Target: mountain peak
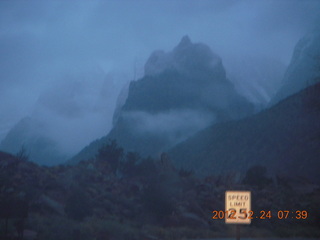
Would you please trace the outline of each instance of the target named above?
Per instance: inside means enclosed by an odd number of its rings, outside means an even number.
[[[184,47],[192,44],[190,39],[188,35],[184,35],[186,36],[183,36],[178,46]]]
[[[200,71],[201,73],[211,71],[211,73],[214,72],[213,75],[221,75],[224,79],[225,72],[223,67],[221,64],[221,60],[219,56],[215,55],[207,45],[200,43],[192,43],[188,35],[184,35],[181,40],[177,46],[173,48],[173,50],[169,52],[159,51],[154,51],[151,55],[147,61],[145,65],[145,75],[153,76],[161,73],[167,70],[176,70],[186,76],[197,75]]]
[[[178,45],[169,52],[158,50],[153,52],[145,64],[145,76],[130,83],[126,99],[115,114],[114,127],[107,136],[93,143],[73,158],[75,162],[81,159],[91,158],[108,139],[114,139],[122,146],[129,151],[135,151],[145,156],[154,156],[166,150],[214,122],[222,121],[239,118],[251,113],[253,108],[250,103],[236,92],[232,84],[226,77],[225,71],[220,58],[211,51],[210,47],[202,43],[191,43],[189,36],[184,36]]]

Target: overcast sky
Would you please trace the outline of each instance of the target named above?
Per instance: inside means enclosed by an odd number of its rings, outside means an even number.
[[[222,57],[253,55],[260,55],[274,58],[285,64],[289,63],[294,45],[304,34],[312,29],[320,11],[320,1],[296,0],[283,1],[279,0],[253,0],[243,1],[239,0],[165,1],[58,1],[0,1],[0,140],[9,129],[22,117],[33,114],[39,97],[52,89],[58,89],[56,82],[68,81],[68,76],[75,78],[92,74],[98,77],[85,81],[99,81],[91,85],[100,88],[102,85],[110,90],[104,92],[114,99],[122,85],[133,78],[135,65],[141,75],[144,63],[153,50],[160,49],[168,51],[178,44],[182,36],[188,34],[193,42],[202,42],[208,44],[214,52]],[[104,106],[109,109],[104,117],[109,119],[106,124],[106,129],[110,128],[112,113],[114,105],[112,101],[112,106]],[[78,99],[86,100],[97,93],[92,89],[90,93]]]

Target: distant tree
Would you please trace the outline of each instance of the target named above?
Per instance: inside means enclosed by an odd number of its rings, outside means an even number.
[[[320,79],[319,74],[318,76],[308,79],[305,84],[305,88],[307,88],[307,90],[305,92],[305,98],[303,99],[304,103],[308,110],[309,107],[315,108],[319,110],[320,108],[320,99],[318,95],[319,89]],[[320,70],[320,54],[317,54],[313,56],[314,63],[313,68],[313,69],[315,72],[319,72]]]
[[[171,192],[167,190],[168,186],[163,186],[162,182],[157,181],[159,182],[151,182],[149,186],[145,189],[142,196],[142,200],[146,209],[147,210],[155,217],[160,221],[164,221],[166,217],[172,214],[172,213],[176,208],[176,207],[172,198],[171,194],[168,193]]]
[[[26,199],[22,199],[18,197],[5,195],[0,197],[0,218],[4,219],[5,226],[4,227],[4,238],[5,240],[8,234],[9,219],[15,219],[15,226],[17,230],[18,234],[18,239],[22,239],[23,237],[23,233],[25,221],[27,219],[28,215],[29,205],[27,200]]]
[[[14,225],[17,231],[18,235],[18,240],[23,239],[23,234],[25,227],[25,223],[28,216],[29,206],[29,204],[27,200],[25,199],[16,199],[15,203],[14,204],[14,212],[13,217],[14,215],[15,219]]]
[[[137,166],[137,170],[136,170],[138,175],[141,176],[148,178],[155,178],[157,177],[159,172],[155,163],[153,159],[151,158],[145,158],[147,159],[143,159]]]
[[[71,193],[66,202],[65,208],[65,212],[69,218],[80,221],[82,221],[84,218],[92,215],[92,205],[90,200],[85,193],[85,192],[80,189],[74,189]]]
[[[122,148],[116,144],[118,143],[114,140],[113,140],[101,148],[99,149],[98,154],[96,158],[99,161],[106,161],[109,165],[111,169],[115,174],[119,166],[119,164],[123,156],[124,152],[123,148]]]
[[[22,145],[20,149],[17,153],[16,156],[19,160],[24,161],[28,161],[29,159],[29,154],[28,154],[26,149],[24,145]]]
[[[253,166],[247,170],[245,178],[243,179],[243,183],[249,185],[259,187],[264,187],[272,183],[272,179],[267,177],[267,171],[266,167],[260,165],[256,165],[254,166]]]
[[[141,159],[140,155],[136,152],[128,152],[126,155],[125,159],[121,162],[121,166],[120,169],[123,175],[127,177],[132,177],[138,174],[137,173],[138,164],[141,160]]]
[[[185,178],[187,178],[193,175],[193,171],[191,170],[186,170],[183,168],[181,168],[178,173],[180,177]]]
[[[306,91],[305,90],[305,95],[303,100],[305,105],[306,109],[311,108],[309,107],[314,108],[318,110],[320,109],[320,99],[318,95],[319,90],[320,86],[320,77],[318,77],[308,81],[307,84],[308,87]],[[319,69],[320,71],[320,68]]]
[[[0,200],[0,218],[4,219],[4,239],[6,239],[8,232],[8,230],[9,218],[13,216],[12,212],[13,207],[12,204],[12,200],[7,197],[2,197]]]

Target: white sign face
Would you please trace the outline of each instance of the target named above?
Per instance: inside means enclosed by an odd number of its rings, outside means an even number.
[[[251,210],[251,192],[249,191],[226,191],[225,196],[225,221],[226,223],[237,224],[250,224],[251,222],[252,211]]]

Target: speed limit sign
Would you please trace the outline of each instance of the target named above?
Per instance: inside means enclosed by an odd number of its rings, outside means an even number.
[[[250,224],[251,222],[251,217],[249,216],[252,211],[251,210],[251,192],[249,191],[226,191],[225,196],[225,221],[226,223],[235,224]]]

